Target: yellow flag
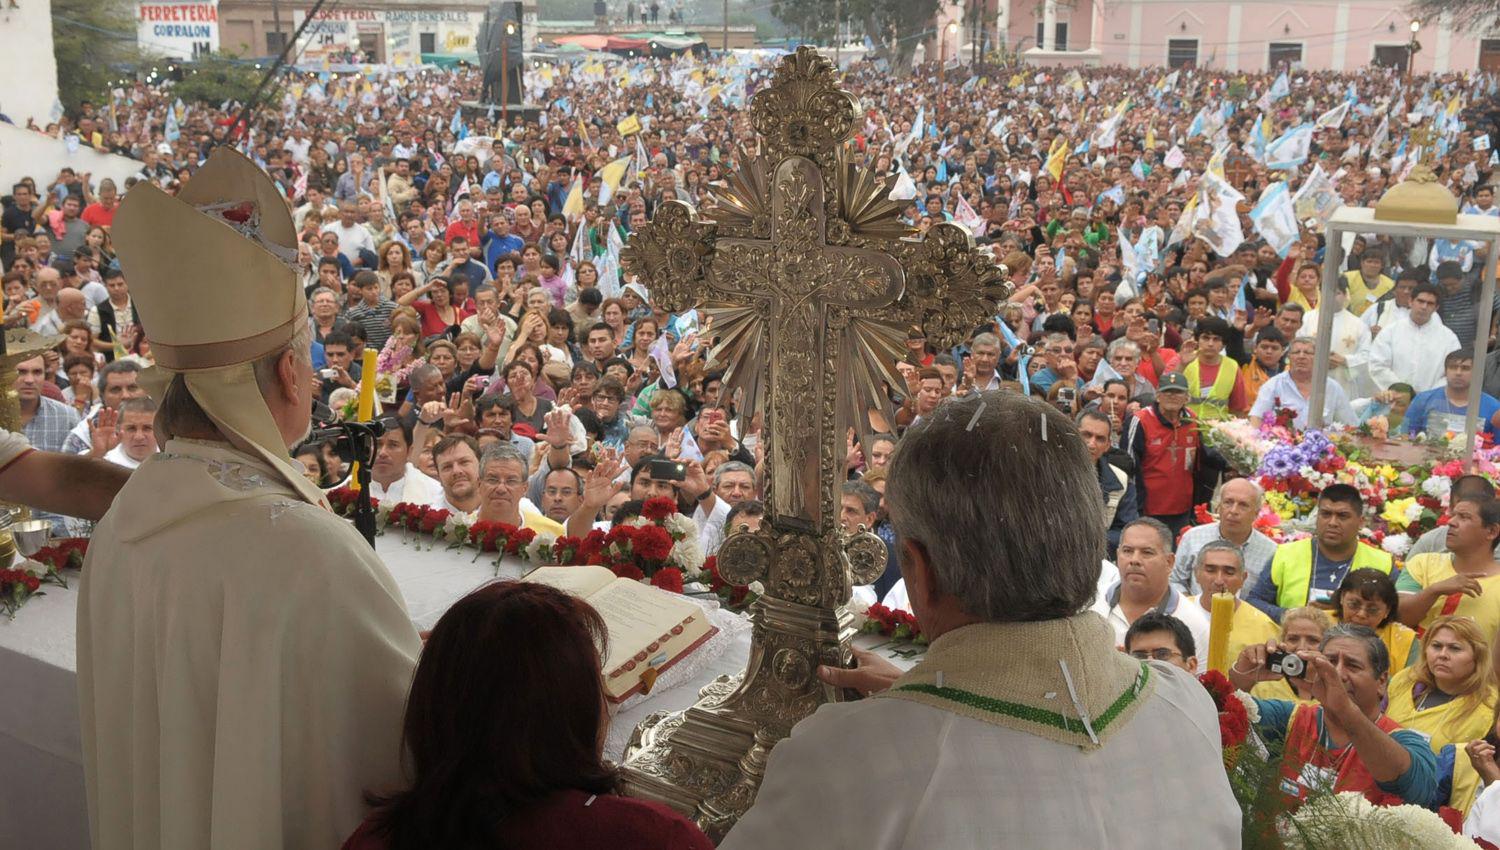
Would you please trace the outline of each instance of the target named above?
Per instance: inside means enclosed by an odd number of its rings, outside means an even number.
[[[1013,75],[1008,82],[1008,87],[1013,89],[1021,87],[1024,83],[1024,76],[1018,73]]]
[[[1224,164],[1228,151],[1228,144],[1215,152],[1211,157],[1206,167],[1206,171],[1223,179],[1225,178],[1224,168]]]
[[[599,173],[600,179],[612,190],[618,187],[634,155],[627,155],[609,163],[602,168]]]
[[[1450,100],[1446,107],[1446,115],[1451,117],[1458,113],[1461,108],[1460,97],[1457,93]]]
[[[592,142],[590,138],[587,125],[582,115],[578,113],[577,118],[577,123],[580,137],[587,146],[592,147]]]
[[[629,136],[641,132],[642,128],[640,120],[637,116],[632,114],[621,120],[617,124],[617,131],[623,136]]]
[[[1045,169],[1055,181],[1060,179],[1069,151],[1069,143],[1060,136],[1054,141],[1054,146],[1045,165]]]
[[[567,218],[577,218],[582,216],[584,211],[584,203],[582,177],[577,175],[565,199],[562,211]]]
[[[1156,139],[1154,133],[1154,125],[1148,125],[1145,137],[1145,146],[1147,150],[1154,150],[1156,143]]]

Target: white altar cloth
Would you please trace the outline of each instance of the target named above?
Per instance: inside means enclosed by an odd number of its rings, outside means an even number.
[[[88,850],[88,838],[76,677],[76,618],[78,571],[66,571],[69,589],[46,586],[44,595],[31,599],[12,622],[0,616],[0,847]],[[651,712],[684,710],[695,702],[700,689],[719,676],[743,671],[750,651],[750,625],[747,617],[720,609],[715,601],[691,598],[703,605],[720,632],[660,677],[651,694],[631,697],[618,708],[606,746],[607,757],[619,760],[634,728]],[[474,559],[473,549],[454,550],[395,531],[377,537],[377,550],[395,578],[418,629],[429,629],[453,601],[496,576],[492,554]],[[528,568],[520,560],[508,558],[501,562],[500,578],[517,578]],[[868,646],[883,642],[879,638],[862,637],[859,643]],[[900,667],[913,663],[896,657]]]

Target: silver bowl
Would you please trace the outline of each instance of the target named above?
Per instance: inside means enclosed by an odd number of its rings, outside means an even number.
[[[12,524],[10,530],[19,552],[24,556],[29,558],[49,544],[51,538],[52,526],[50,520],[40,519],[34,519]]]

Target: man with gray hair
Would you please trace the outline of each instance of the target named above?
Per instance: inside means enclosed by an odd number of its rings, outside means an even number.
[[[886,497],[898,538],[898,554],[913,610],[932,643],[925,657],[905,674],[868,653],[856,652],[858,668],[820,667],[825,684],[875,695],[862,701],[825,703],[773,749],[756,801],[722,843],[721,848],[812,847],[829,843],[876,849],[908,847],[977,848],[1033,846],[1041,835],[1058,847],[1236,846],[1241,817],[1223,770],[1216,713],[1205,691],[1190,675],[1166,663],[1137,660],[1115,650],[1119,640],[1097,614],[1084,610],[1095,592],[1103,546],[1101,509],[1093,467],[1072,422],[1054,407],[1016,393],[986,392],[952,400],[906,433],[892,460]]]
[[[1001,389],[1001,380],[999,372],[999,366],[1002,350],[1000,340],[993,334],[985,332],[975,335],[970,343],[970,354],[965,366],[969,370],[972,385],[976,390],[984,391]]]
[[[1444,800],[1447,792],[1438,790],[1438,761],[1424,734],[1403,728],[1383,712],[1391,662],[1380,635],[1364,625],[1338,624],[1326,632],[1317,651],[1305,650],[1294,653],[1305,665],[1299,677],[1315,702],[1303,705],[1287,700],[1254,698],[1259,715],[1255,728],[1267,743],[1281,743],[1281,789],[1298,800],[1331,783],[1333,791],[1367,794],[1376,790],[1401,797],[1408,804],[1432,808]],[[1227,674],[1234,686],[1247,692],[1258,682],[1280,680],[1285,674],[1270,667],[1271,654],[1283,650],[1276,639],[1243,648]]]
[[[1218,520],[1190,528],[1181,537],[1171,578],[1171,583],[1183,593],[1197,594],[1203,591],[1195,576],[1197,554],[1211,541],[1224,540],[1236,545],[1243,554],[1244,586],[1253,588],[1260,574],[1269,567],[1276,551],[1276,543],[1253,527],[1264,502],[1264,494],[1259,485],[1248,479],[1238,478],[1227,481],[1219,489]]]
[[[1240,591],[1246,582],[1247,573],[1242,548],[1234,543],[1223,539],[1217,539],[1203,545],[1194,560],[1195,581],[1203,590],[1197,595],[1188,597],[1189,602],[1196,604],[1211,620],[1212,600],[1215,594],[1225,593],[1233,598],[1234,608],[1228,640],[1228,658],[1235,658],[1246,645],[1261,644],[1280,635],[1278,625],[1259,609],[1239,598]],[[1208,646],[1200,647],[1206,659]]]

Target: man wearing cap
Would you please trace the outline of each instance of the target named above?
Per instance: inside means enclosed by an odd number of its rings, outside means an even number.
[[[288,448],[306,436],[315,388],[306,305],[295,267],[297,238],[289,211],[270,177],[238,153],[221,146],[174,198],[146,183],[133,187],[117,212],[112,236],[141,310],[151,316],[159,431],[167,444],[139,466],[95,531],[78,604],[78,672],[85,775],[94,848],[336,847],[363,818],[363,792],[399,782],[400,724],[419,641],[396,585],[365,540],[328,510],[321,494],[288,459]],[[201,269],[216,268],[214,287],[201,286]]]
[[[1169,372],[1163,375],[1158,385],[1155,402],[1139,410],[1131,421],[1124,444],[1136,463],[1135,486],[1139,501],[1140,514],[1160,520],[1170,528],[1174,537],[1191,524],[1195,476],[1202,462],[1199,423],[1186,406],[1189,399],[1189,382],[1181,372]]]

